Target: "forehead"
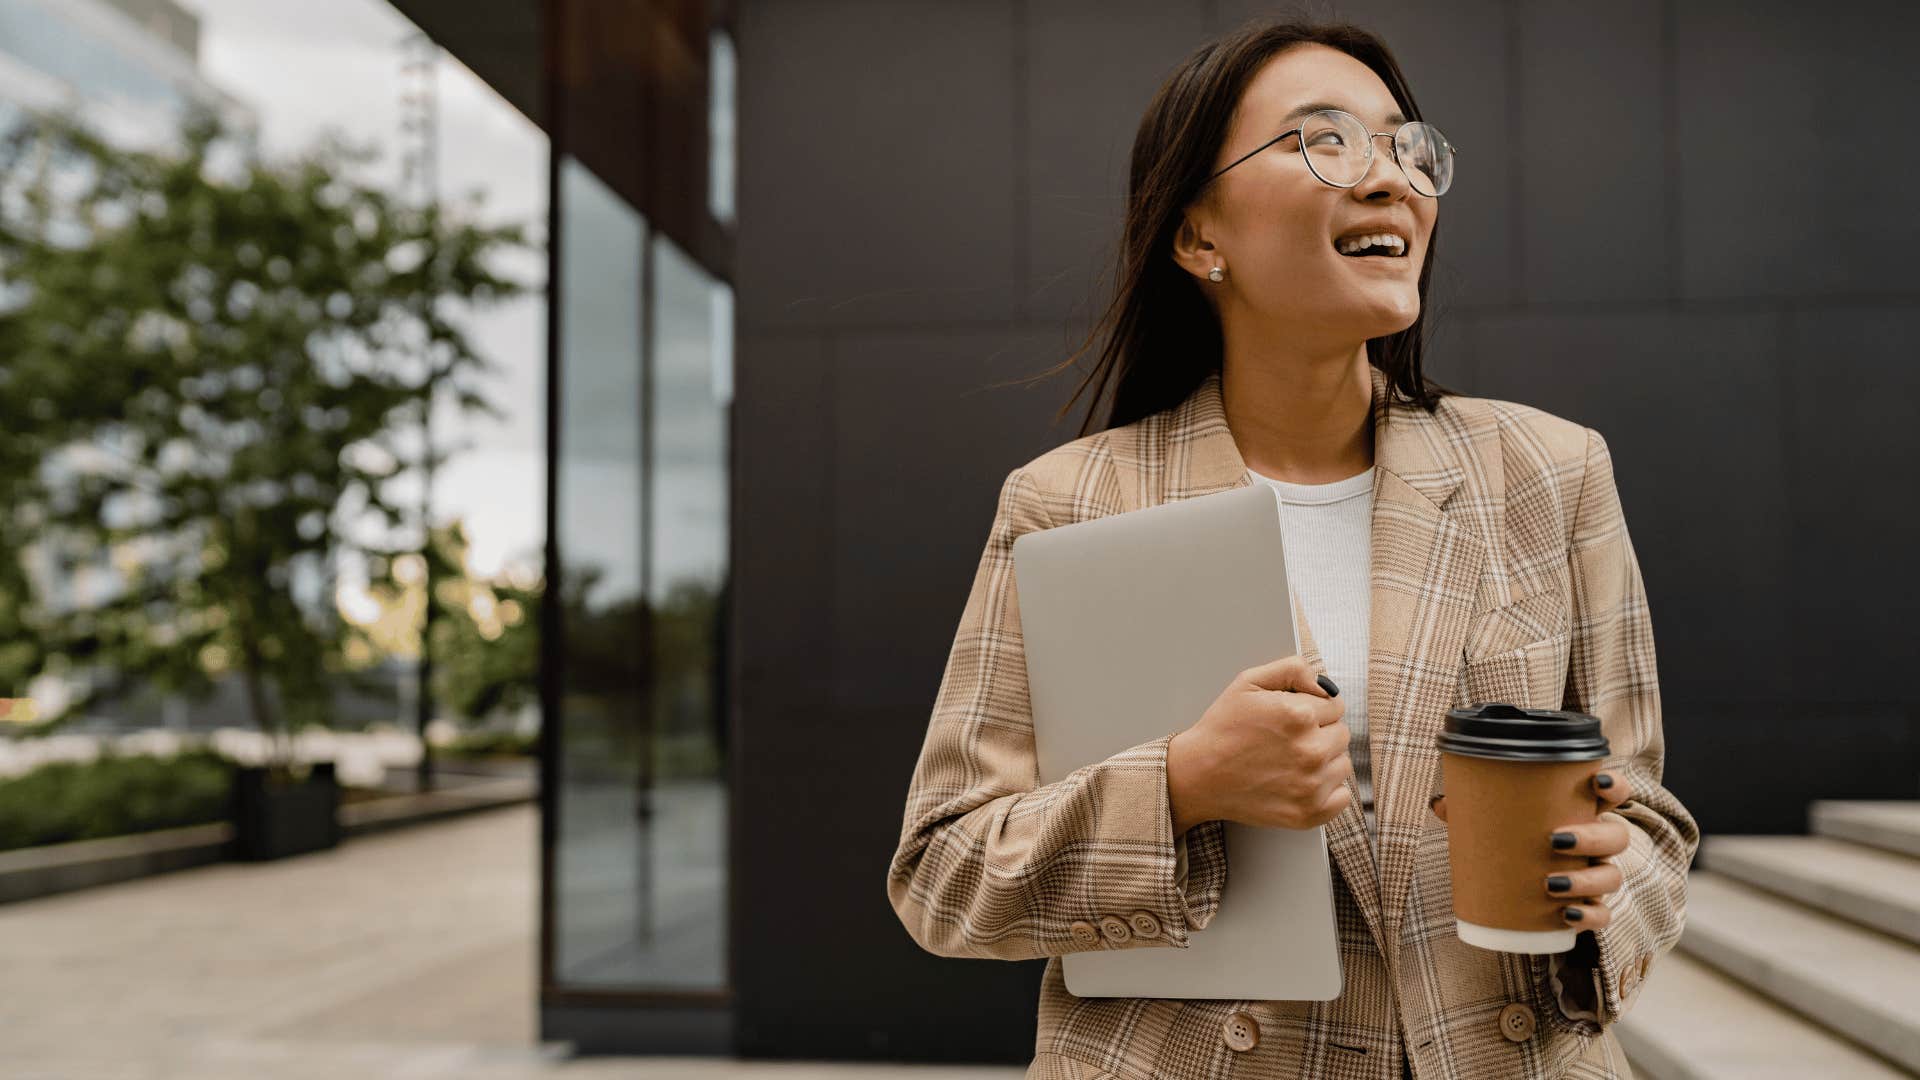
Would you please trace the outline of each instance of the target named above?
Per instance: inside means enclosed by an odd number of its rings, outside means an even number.
[[[1327,46],[1311,44],[1294,47],[1270,59],[1250,81],[1237,108],[1233,124],[1236,133],[1250,128],[1262,132],[1282,126],[1291,116],[1302,115],[1316,107],[1335,106],[1356,115],[1378,130],[1390,130],[1404,121],[1397,103],[1384,82],[1373,70],[1349,54]]]

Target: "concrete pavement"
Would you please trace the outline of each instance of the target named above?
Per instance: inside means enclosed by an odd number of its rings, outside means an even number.
[[[520,806],[404,831],[357,838],[332,851],[259,865],[230,863],[0,907],[0,1031],[5,1031],[0,1076],[8,1080],[340,1080],[345,1077],[486,1080],[627,1077],[649,1080],[786,1079],[910,1076],[920,1080],[1013,1080],[1019,1068],[940,1068],[830,1063],[751,1063],[681,1058],[561,1059],[562,1048],[535,1043],[538,816],[536,807]]]

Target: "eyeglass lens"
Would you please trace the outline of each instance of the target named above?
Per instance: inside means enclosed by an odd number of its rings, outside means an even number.
[[[1302,123],[1300,146],[1314,172],[1325,182],[1347,188],[1360,181],[1370,164],[1372,139],[1364,122],[1344,111],[1327,110],[1310,115]],[[1413,187],[1423,195],[1436,197],[1450,188],[1453,171],[1453,155],[1445,136],[1433,125],[1417,121],[1403,125],[1394,137],[1395,152]]]

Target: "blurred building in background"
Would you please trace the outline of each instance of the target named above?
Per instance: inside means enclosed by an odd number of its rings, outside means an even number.
[[[73,109],[114,141],[129,146],[160,144],[174,133],[178,116],[191,101],[222,111],[236,130],[254,129],[258,120],[250,106],[211,83],[199,68],[200,19],[171,0],[5,0],[0,3],[0,128],[10,123],[19,106]]]

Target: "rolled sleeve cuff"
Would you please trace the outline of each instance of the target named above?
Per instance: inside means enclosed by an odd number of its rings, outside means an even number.
[[[1072,922],[1061,927],[1069,950],[1162,947],[1187,948],[1192,932],[1206,929],[1219,909],[1227,877],[1224,825],[1219,821],[1204,822],[1175,837],[1165,770],[1171,734],[1137,745],[1090,769],[1092,820],[1084,829],[1091,849],[1107,854],[1083,871],[1063,918]]]
[[[1158,810],[1155,821],[1162,831],[1160,841],[1172,846],[1172,879],[1166,914],[1172,918],[1163,920],[1165,940],[1176,947],[1187,947],[1191,931],[1205,930],[1217,913],[1224,893],[1227,874],[1224,822],[1215,820],[1199,823],[1180,836],[1173,836],[1171,801],[1166,779],[1166,757],[1174,732],[1146,744],[1156,756]]]
[[[1212,820],[1196,825],[1176,841],[1176,890],[1187,927],[1191,930],[1205,930],[1217,913],[1224,890],[1227,868],[1225,849],[1224,821]]]

